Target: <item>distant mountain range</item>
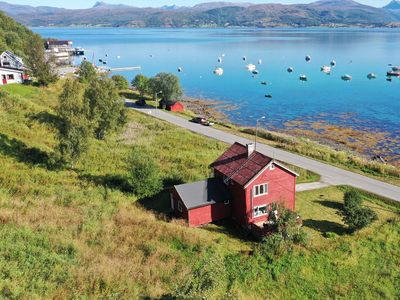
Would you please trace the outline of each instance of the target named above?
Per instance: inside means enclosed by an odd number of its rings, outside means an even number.
[[[86,9],[68,9],[43,6],[39,7],[34,7],[26,5],[14,5],[4,2],[0,2],[1,10],[19,22],[30,27],[46,27],[55,26],[59,27],[80,26],[134,27],[351,27],[400,27],[400,2],[394,0],[381,9],[359,3],[351,0],[322,0],[313,3],[288,5],[276,4],[257,4],[238,2],[215,2],[198,4],[192,7],[164,6],[157,8],[148,7],[142,8],[121,4],[110,4],[103,2],[96,2],[92,8]]]

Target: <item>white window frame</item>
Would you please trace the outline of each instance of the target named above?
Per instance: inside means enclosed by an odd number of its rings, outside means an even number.
[[[229,177],[227,175],[223,174],[223,181],[225,185],[229,185]]]
[[[266,204],[262,205],[259,206],[255,207],[254,208],[254,217],[256,217],[263,216],[268,214],[268,207],[269,209],[268,205],[270,204]]]
[[[183,206],[182,201],[178,200],[178,209],[181,213],[183,209],[182,208]]]
[[[253,187],[254,193],[254,197],[256,197],[268,194],[268,183],[264,183],[264,184],[257,185]],[[264,191],[260,192],[261,188]]]
[[[275,165],[272,163],[270,166],[270,170],[271,170],[275,169]]]

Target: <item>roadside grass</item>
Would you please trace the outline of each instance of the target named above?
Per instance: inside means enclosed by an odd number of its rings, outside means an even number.
[[[391,202],[368,194],[370,202],[384,203],[385,207],[367,202],[378,214],[379,220],[370,227],[354,235],[340,234],[326,238],[326,232],[340,232],[341,219],[335,214],[342,200],[343,191],[334,187],[297,193],[297,209],[306,222],[303,227],[308,234],[307,240],[301,244],[281,246],[274,250],[240,236],[233,225],[227,221],[189,229],[183,220],[167,217],[159,213],[169,204],[168,193],[164,191],[152,199],[137,199],[126,184],[125,161],[132,152],[139,155],[144,151],[152,154],[158,162],[166,187],[179,183],[207,178],[210,172],[209,165],[229,146],[194,134],[138,112],[128,111],[130,124],[123,133],[107,136],[105,141],[91,140],[91,149],[77,164],[77,169],[72,171],[57,161],[53,148],[56,143],[51,123],[55,118],[53,110],[60,86],[58,84],[47,89],[34,88],[36,92],[26,92],[33,87],[16,86],[13,96],[19,99],[11,106],[2,106],[15,100],[1,98],[0,115],[3,124],[0,134],[0,227],[0,299],[169,299],[180,299],[178,290],[198,284],[197,297],[206,295],[205,288],[210,288],[207,299],[325,299],[329,298],[364,299],[400,299],[400,226],[399,215],[391,209]]]

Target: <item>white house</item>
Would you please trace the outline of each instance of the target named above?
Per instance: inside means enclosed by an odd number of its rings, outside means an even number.
[[[20,57],[15,55],[7,50],[1,54],[0,61],[0,76],[1,78],[0,85],[3,85],[11,83],[23,83],[26,78],[28,77],[24,74],[24,70],[28,68],[23,64],[23,59]]]

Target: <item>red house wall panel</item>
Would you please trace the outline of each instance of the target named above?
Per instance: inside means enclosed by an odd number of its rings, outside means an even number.
[[[197,226],[209,223],[228,218],[230,217],[230,204],[225,204],[222,202],[221,202],[189,210],[189,226]]]
[[[280,167],[275,165],[274,169],[270,170],[269,168],[264,171],[264,173],[257,177],[246,189],[246,204],[252,216],[253,215],[251,211],[254,207],[272,203],[273,202],[284,202],[287,208],[295,211],[295,181],[296,177],[291,173]],[[253,197],[253,200],[251,197],[254,186],[258,185],[268,183],[268,194]],[[267,220],[268,215],[262,215],[264,216],[250,218],[249,221],[255,223]]]

